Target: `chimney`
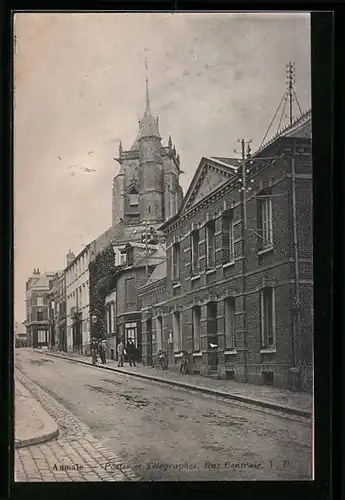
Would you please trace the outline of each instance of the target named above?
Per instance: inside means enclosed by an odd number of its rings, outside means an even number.
[[[67,266],[70,265],[75,258],[75,255],[70,249],[67,255],[66,254]]]

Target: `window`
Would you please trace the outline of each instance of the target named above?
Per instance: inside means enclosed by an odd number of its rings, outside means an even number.
[[[139,347],[137,345],[137,323],[126,323],[125,326],[125,339],[126,345],[128,344],[128,340],[131,339],[132,339],[135,346],[135,347]]]
[[[138,193],[134,190],[132,190],[129,195],[129,202],[130,206],[138,206],[139,204],[139,197]]]
[[[273,230],[272,207],[272,200],[268,193],[260,195],[264,197],[259,200],[259,211],[258,215],[259,223],[259,233],[262,237],[260,243],[260,248],[265,248],[269,247],[273,245]]]
[[[173,337],[175,342],[176,342],[175,346],[178,351],[182,349],[181,334],[181,322],[180,311],[179,313],[178,311],[173,313]]]
[[[40,343],[46,343],[46,331],[44,330],[38,330],[37,333],[37,342]]]
[[[211,268],[214,267],[215,263],[215,221],[213,220],[209,222],[208,222],[206,226],[206,264],[207,268]]]
[[[160,316],[156,318],[156,331],[157,329],[156,336],[156,340],[158,349],[163,349],[163,318]]]
[[[225,348],[231,349],[235,349],[235,299],[231,297],[225,299],[224,304],[225,326]]]
[[[194,230],[191,234],[191,246],[192,260],[192,274],[198,274],[199,270],[199,245],[200,237],[199,230]]]
[[[43,306],[43,297],[39,296],[37,298],[37,305],[39,306]]]
[[[126,249],[125,251],[126,261],[128,265],[128,266],[132,266],[134,261],[134,250],[132,246],[130,244]]]
[[[213,336],[217,335],[217,303],[215,302],[209,302],[207,305],[207,334]]]
[[[192,310],[192,324],[193,346],[193,351],[199,351],[200,349],[200,345],[201,323],[201,307],[199,306],[195,306]]]
[[[106,309],[106,330],[108,334],[112,333],[112,314],[111,305],[108,305]]]
[[[43,321],[43,312],[42,310],[38,310],[37,313],[37,321]]]
[[[261,308],[261,337],[262,347],[269,347],[275,345],[275,313],[274,292],[274,288],[264,288],[261,292],[260,296]]]
[[[174,244],[172,248],[172,277],[173,281],[178,282],[180,278],[180,243],[174,243]]]
[[[135,279],[133,278],[127,278],[125,282],[125,291],[126,303],[128,304],[132,304],[136,302],[136,296],[135,283]]]
[[[230,262],[234,262],[235,258],[234,237],[234,231],[233,216],[232,212],[223,215],[222,220],[222,245],[223,243],[222,250],[222,263],[225,264]]]

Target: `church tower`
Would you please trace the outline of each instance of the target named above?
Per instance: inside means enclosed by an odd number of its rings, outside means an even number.
[[[164,173],[161,150],[161,139],[158,128],[158,120],[153,117],[150,108],[148,89],[148,81],[146,78],[146,107],[144,115],[140,123],[140,130],[138,139],[139,145],[139,184],[140,192],[139,197],[140,215],[141,221],[159,222],[164,220]]]
[[[146,105],[144,114],[139,123],[139,129],[135,140],[130,150],[125,151],[120,143],[118,158],[113,158],[120,163],[119,173],[113,180],[112,203],[112,224],[116,225],[122,219],[127,224],[139,225],[145,221],[154,226],[162,223],[169,218],[176,214],[182,202],[183,194],[179,181],[179,177],[182,172],[180,168],[180,160],[169,136],[168,146],[163,146],[159,130],[158,119],[153,116],[150,107],[148,81],[146,77]]]

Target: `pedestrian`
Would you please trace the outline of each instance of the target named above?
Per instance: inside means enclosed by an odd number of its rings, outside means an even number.
[[[128,361],[129,359],[130,366],[132,366],[132,362],[134,366],[136,366],[135,359],[136,349],[132,339],[129,339],[127,345]]]
[[[99,352],[102,364],[106,364],[106,357],[105,355],[106,343],[105,339],[102,339],[99,343]]]
[[[118,367],[123,367],[124,355],[124,346],[122,340],[123,339],[121,339],[117,347],[118,361]]]
[[[184,351],[183,349],[182,354],[183,355],[180,367],[180,373],[187,374],[188,372],[188,353],[185,349]]]
[[[91,346],[92,364],[95,364],[97,362],[97,358],[98,344],[96,338],[92,338]]]

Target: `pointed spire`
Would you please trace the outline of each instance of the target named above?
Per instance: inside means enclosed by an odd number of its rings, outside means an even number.
[[[146,84],[146,107],[145,112],[148,113],[150,112],[150,108],[149,95],[148,84],[148,80],[147,75],[145,80]]]
[[[148,69],[147,64],[147,60],[145,57],[145,62],[146,76],[145,80],[146,90],[146,106],[144,115],[140,123],[140,130],[138,140],[144,137],[155,137],[160,138],[158,124],[159,126],[159,121],[153,117],[150,108],[147,71]]]
[[[119,155],[121,158],[123,150],[122,144],[122,141],[120,141],[119,146]]]
[[[169,138],[168,145],[170,149],[172,146],[172,142],[171,135],[169,135]]]

